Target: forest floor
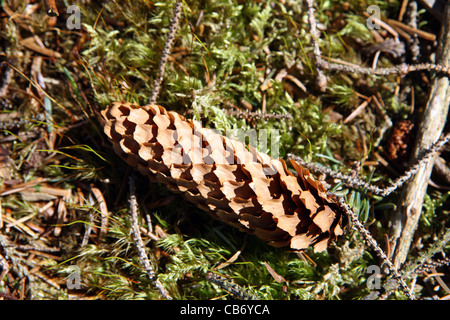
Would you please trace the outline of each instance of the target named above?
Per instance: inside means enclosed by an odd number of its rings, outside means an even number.
[[[56,0],[58,16],[49,15],[43,1],[2,0],[0,18],[0,299],[258,299],[290,300],[401,299],[408,298],[366,239],[350,225],[324,252],[294,252],[286,248],[275,248],[208,215],[165,187],[137,174],[115,154],[99,120],[100,112],[115,101],[128,101],[143,105],[149,102],[173,15],[175,1],[81,1]],[[388,185],[408,169],[435,79],[442,77],[439,68],[427,65],[418,71],[378,74],[362,70],[436,62],[445,22],[445,10],[430,11],[418,1],[315,1],[313,17],[318,37],[313,37],[307,1],[270,1],[194,0],[183,2],[181,16],[156,103],[222,132],[233,129],[269,131],[280,157],[287,160],[290,154],[378,185]],[[448,163],[450,152],[444,147],[437,157],[428,185],[404,262],[398,263],[398,272],[417,299],[449,299],[450,293],[449,243],[450,237],[450,177]],[[354,213],[390,258],[395,252],[389,242],[395,228],[393,217],[402,200],[401,188],[383,198],[363,189],[348,188],[341,181],[316,173],[328,189],[344,197]],[[154,278],[142,264],[142,255],[132,234],[131,210],[138,210],[138,225]],[[129,177],[135,176],[137,206],[130,205]],[[348,67],[347,71],[321,67],[319,61]],[[446,115],[442,115],[440,131],[444,131]]]

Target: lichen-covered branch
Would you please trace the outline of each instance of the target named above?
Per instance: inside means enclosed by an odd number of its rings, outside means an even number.
[[[399,209],[392,217],[391,222],[390,245],[393,254],[392,259],[394,265],[398,267],[405,262],[421,214],[424,197],[427,189],[429,179],[434,163],[435,156],[433,159],[419,169],[413,178],[407,182],[405,186],[399,202]],[[428,102],[423,114],[422,119],[417,135],[412,157],[410,163],[414,163],[424,149],[427,149],[438,140],[442,133],[447,117],[450,100],[450,89],[448,76],[444,75],[437,75],[432,84]],[[450,3],[447,3],[445,13],[438,50],[436,55],[437,59],[436,63],[448,68],[450,64]]]

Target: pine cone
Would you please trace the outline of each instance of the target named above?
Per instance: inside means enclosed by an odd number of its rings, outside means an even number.
[[[400,163],[408,160],[412,147],[414,138],[414,125],[411,121],[407,120],[400,120],[394,128],[387,142],[387,156],[390,161],[394,161]]]
[[[105,120],[104,131],[112,142],[115,152],[129,164],[144,174],[166,185],[171,191],[183,194],[186,199],[200,208],[210,212],[212,216],[256,236],[274,246],[279,247],[288,245],[293,249],[302,250],[312,246],[316,252],[324,250],[330,241],[342,234],[347,221],[344,213],[335,200],[327,195],[321,183],[313,178],[308,171],[291,160],[292,165],[297,172],[298,176],[291,173],[283,160],[276,160],[238,141],[230,139],[202,126],[174,112],[170,112],[158,105],[139,106],[124,102],[116,102],[101,113]]]

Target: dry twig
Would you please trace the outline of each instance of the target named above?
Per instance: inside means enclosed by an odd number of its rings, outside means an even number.
[[[157,277],[155,273],[148,257],[145,250],[145,246],[143,241],[141,237],[140,229],[138,221],[137,202],[135,194],[135,190],[134,181],[132,177],[130,179],[130,201],[131,223],[131,227],[133,238],[137,248],[140,261],[146,272],[149,278],[154,284],[163,297],[168,300],[172,300],[172,298]]]
[[[316,74],[316,84],[321,91],[325,91],[327,84],[327,79],[322,69],[321,70],[322,60],[320,51],[320,47],[318,41],[320,35],[317,29],[317,24],[315,19],[314,10],[314,0],[307,0],[308,13],[309,23],[310,30],[313,47],[313,54],[315,62]]]
[[[232,282],[231,280],[224,277],[218,274],[212,273],[213,272],[208,272],[206,276],[206,278],[208,281],[217,285],[228,292],[234,297],[238,299],[245,300],[258,300],[258,297],[252,294],[238,285]]]
[[[360,233],[364,238],[366,242],[377,254],[383,261],[387,266],[389,270],[398,283],[402,288],[408,298],[413,300],[416,298],[404,281],[395,265],[394,266],[385,253],[378,244],[376,240],[374,239],[370,233],[358,219],[358,218],[355,214],[345,202],[344,197],[339,197],[339,203],[346,212],[351,222],[352,227]]]
[[[161,85],[163,78],[168,57],[172,49],[173,44],[181,15],[182,7],[182,1],[178,1],[176,5],[174,10],[174,14],[172,18],[169,31],[163,52],[162,53],[160,60],[158,73],[156,78],[155,78],[151,96],[149,100],[149,104],[153,104],[156,103],[160,90]]]
[[[444,145],[450,141],[450,132],[437,142],[431,145],[429,149],[422,152],[419,158],[417,158],[414,164],[391,184],[385,187],[380,187],[373,185],[357,177],[351,175],[347,175],[340,172],[336,172],[320,164],[308,163],[301,158],[292,154],[288,154],[288,157],[293,159],[307,169],[325,174],[333,178],[341,180],[345,185],[352,188],[363,189],[373,193],[384,197],[387,196],[400,187],[423,167],[429,163]]]
[[[376,69],[357,66],[344,64],[330,63],[324,60],[320,60],[320,67],[328,70],[341,71],[353,73],[366,74],[386,76],[387,75],[394,74],[405,75],[411,72],[426,70],[427,71],[435,71],[439,73],[444,73],[444,76],[448,76],[450,74],[450,70],[448,66],[439,64],[425,63],[414,65],[401,64],[393,67],[381,68],[376,68]]]
[[[420,166],[417,172],[412,179],[407,182],[402,193],[397,212],[392,216],[391,223],[390,246],[393,250],[392,258],[395,266],[398,267],[405,262],[422,210],[423,201],[427,188],[429,179],[434,163],[436,157],[434,156],[424,165]],[[421,118],[423,119],[416,136],[416,140],[412,156],[411,163],[416,162],[423,150],[428,149],[438,140],[443,130],[447,117],[450,100],[450,84],[447,75],[438,76],[433,81],[429,98],[425,111]],[[437,63],[448,69],[450,65],[450,3],[446,2],[445,17],[442,28],[436,59]]]

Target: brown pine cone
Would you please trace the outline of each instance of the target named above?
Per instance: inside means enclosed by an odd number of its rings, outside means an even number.
[[[141,173],[167,185],[171,191],[182,193],[186,199],[200,208],[209,212],[216,218],[256,236],[274,246],[279,247],[288,245],[293,249],[302,250],[312,246],[316,252],[326,249],[328,243],[343,233],[343,229],[347,223],[345,214],[334,199],[327,195],[321,183],[313,178],[308,171],[293,161],[291,162],[298,175],[291,174],[283,160],[275,160],[251,147],[247,149],[243,143],[230,139],[202,126],[174,112],[170,112],[158,105],[139,106],[124,102],[116,102],[101,113],[106,122],[103,129],[112,142],[115,152],[130,165],[138,169]]]
[[[414,138],[414,125],[411,121],[407,120],[402,120],[395,126],[387,142],[387,155],[389,160],[399,163],[403,162],[408,160],[412,147]]]

